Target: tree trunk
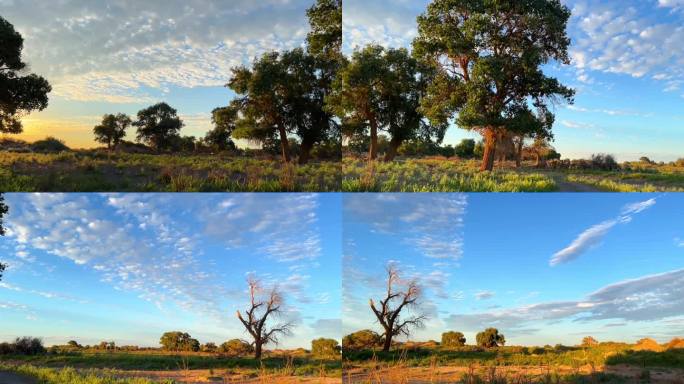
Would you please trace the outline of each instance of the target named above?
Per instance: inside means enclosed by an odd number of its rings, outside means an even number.
[[[535,153],[536,161],[535,167],[540,168],[543,166],[544,166],[544,160],[540,153],[536,152],[538,153]]]
[[[261,359],[262,353],[262,342],[260,341],[256,341],[255,344],[255,359]]]
[[[299,164],[302,165],[307,164],[310,158],[310,153],[312,149],[313,145],[313,143],[306,139],[303,139],[300,148],[300,155],[298,161]]]
[[[385,154],[384,161],[387,162],[393,161],[397,154],[397,151],[400,146],[402,142],[402,139],[396,138],[392,138],[392,139],[389,144],[389,148],[387,153]]]
[[[370,120],[370,143],[369,156],[369,160],[375,160],[377,157],[378,144],[377,127],[377,122],[373,116]]]
[[[493,169],[495,155],[496,149],[496,134],[493,128],[486,128],[483,135],[484,137],[484,150],[483,159],[480,170],[483,171],[492,171]]]
[[[388,352],[390,351],[391,343],[391,334],[390,332],[386,332],[383,346],[383,350],[384,352]]]
[[[516,144],[517,144],[516,153],[516,168],[520,168],[522,165],[522,154],[524,138],[521,136]]]
[[[283,125],[282,124],[278,124],[278,128],[280,137],[281,144],[282,158],[285,163],[286,163],[290,162],[289,145],[287,138],[287,134],[285,129]]]

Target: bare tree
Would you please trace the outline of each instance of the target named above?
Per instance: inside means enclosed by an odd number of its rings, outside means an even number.
[[[244,316],[238,309],[237,316],[248,332],[254,340],[253,344],[255,353],[255,358],[260,360],[262,353],[262,347],[270,342],[278,344],[278,337],[281,335],[290,335],[293,324],[289,322],[278,324],[270,328],[266,324],[269,318],[278,317],[282,314],[283,297],[276,287],[266,292],[257,279],[249,278],[248,283],[250,298],[250,306],[248,310],[244,311]]]
[[[370,299],[370,306],[378,321],[384,329],[384,338],[383,351],[389,351],[393,337],[399,335],[404,335],[408,337],[412,328],[421,328],[427,317],[422,314],[410,316],[405,319],[401,317],[401,312],[405,310],[409,310],[418,306],[418,302],[421,297],[421,290],[418,284],[415,280],[408,281],[403,288],[398,269],[393,265],[387,266],[387,289],[385,298],[379,301],[379,308],[375,303],[373,299]]]

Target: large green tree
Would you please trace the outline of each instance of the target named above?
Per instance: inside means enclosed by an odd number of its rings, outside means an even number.
[[[492,348],[505,345],[505,339],[504,335],[499,333],[498,329],[494,328],[488,328],[483,331],[476,334],[476,339],[477,345],[484,348]]]
[[[3,218],[9,211],[9,207],[5,204],[4,200],[4,196],[1,192],[0,195],[0,236],[4,236],[5,234],[5,229],[3,225]],[[6,264],[4,264],[0,262],[0,279],[1,281],[5,268],[6,270]]]
[[[434,0],[423,14],[418,17],[418,34],[413,43],[414,55],[439,69],[421,103],[421,109],[433,122],[445,122],[456,116],[455,123],[462,128],[481,132],[485,145],[481,170],[492,170],[497,140],[509,130],[519,134],[534,133],[541,127],[550,130],[552,121],[548,104],[558,99],[573,102],[574,91],[562,85],[558,80],[543,73],[541,67],[553,60],[569,65],[568,48],[570,41],[565,30],[571,11],[558,0],[529,0],[507,1],[471,0]],[[531,126],[519,123],[540,120]]]
[[[167,104],[162,102],[149,107],[142,110],[137,113],[137,120],[131,124],[137,127],[137,140],[145,143],[149,145],[157,151],[168,148],[178,137],[181,129],[184,125],[182,121],[177,115],[177,110]]]
[[[122,113],[116,114],[118,115],[108,114],[104,115],[101,123],[93,128],[93,132],[95,136],[95,140],[100,143],[106,145],[109,150],[117,147],[126,134],[126,130],[132,123],[130,117]]]
[[[213,129],[207,132],[204,139],[205,143],[221,151],[235,148],[235,145],[231,138],[232,133],[235,129],[239,110],[233,105],[217,108],[212,111],[212,121],[214,125]]]
[[[184,351],[199,351],[200,347],[199,341],[191,337],[188,333],[184,332],[176,331],[164,333],[160,339],[160,343],[163,349],[169,351],[179,352]]]
[[[34,110],[44,110],[48,105],[48,94],[52,89],[47,80],[35,74],[21,75],[27,65],[21,59],[21,53],[23,49],[23,38],[8,21],[0,16],[0,133],[21,133],[23,129],[20,118]]]

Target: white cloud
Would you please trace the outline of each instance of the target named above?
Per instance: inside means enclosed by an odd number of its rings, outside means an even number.
[[[655,205],[656,199],[652,198],[647,200],[626,205],[622,208],[621,215],[614,219],[607,220],[601,223],[592,226],[584,231],[574,239],[570,245],[554,254],[550,260],[550,265],[555,266],[559,264],[568,262],[577,258],[591,249],[599,245],[610,230],[618,224],[625,224],[631,222],[632,216],[645,210]]]
[[[493,298],[495,295],[495,293],[491,291],[485,291],[487,290],[483,291],[480,291],[478,292],[474,295],[477,300],[485,300]]]

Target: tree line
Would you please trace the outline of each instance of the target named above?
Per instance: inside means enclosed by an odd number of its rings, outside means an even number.
[[[433,0],[417,19],[418,34],[412,43],[412,49],[384,47],[374,44],[356,49],[336,77],[330,104],[341,121],[345,138],[350,142],[369,139],[368,159],[375,160],[378,155],[378,134],[382,131],[389,135],[389,145],[384,160],[391,161],[402,143],[409,140],[441,142],[449,125],[454,122],[459,128],[477,132],[483,137],[482,170],[492,170],[498,144],[512,139],[517,148],[516,158],[521,158],[524,140],[531,139],[540,145],[553,139],[554,115],[550,107],[557,102],[573,103],[574,91],[543,72],[541,67],[551,62],[569,64],[568,48],[571,43],[566,31],[571,11],[558,0],[501,2],[458,0]]]

